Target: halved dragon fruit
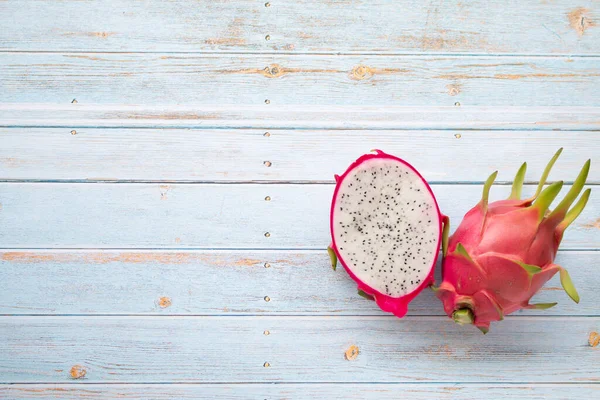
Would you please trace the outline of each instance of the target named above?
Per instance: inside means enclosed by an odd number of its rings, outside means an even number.
[[[374,150],[375,154],[366,154],[354,162],[342,176],[336,176],[336,185],[331,206],[330,223],[332,243],[328,249],[334,269],[338,260],[358,285],[359,292],[362,296],[374,299],[382,310],[401,317],[406,314],[409,302],[426,287],[431,284],[442,238],[442,224],[445,217],[441,215],[435,198],[428,184],[418,172],[407,162],[378,150]]]

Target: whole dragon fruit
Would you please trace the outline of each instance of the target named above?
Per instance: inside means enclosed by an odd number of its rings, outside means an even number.
[[[336,185],[331,206],[330,223],[332,243],[328,249],[334,270],[337,259],[357,283],[360,295],[375,300],[381,309],[401,317],[406,314],[408,303],[421,291],[433,282],[433,275],[442,237],[442,216],[430,187],[418,172],[405,161],[375,149],[375,154],[366,154],[353,163],[342,176],[336,176]]]
[[[590,159],[586,163],[563,200],[550,212],[549,206],[557,196],[563,185],[562,181],[556,182],[542,189],[553,165],[561,153],[562,147],[554,155],[544,171],[533,198],[520,199],[526,168],[525,162],[517,172],[509,199],[488,203],[489,191],[497,175],[497,171],[492,174],[484,184],[482,200],[468,212],[453,235],[447,240],[448,230],[444,228],[442,278],[442,283],[434,290],[443,303],[445,312],[459,324],[473,324],[486,334],[489,330],[490,322],[503,320],[503,316],[524,308],[548,309],[557,303],[530,304],[530,300],[553,275],[559,272],[562,286],[572,300],[579,303],[579,296],[566,270],[553,262],[565,230],[580,214],[588,201],[590,189],[585,191],[574,206],[570,208],[583,189],[590,167]]]

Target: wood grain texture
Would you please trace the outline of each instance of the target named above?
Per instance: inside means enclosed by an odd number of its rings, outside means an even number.
[[[600,32],[596,25],[599,11],[598,3],[591,0],[577,1],[559,0],[535,2],[507,1],[499,3],[481,0],[466,2],[430,2],[426,4],[417,0],[408,0],[389,2],[384,0],[362,1],[274,1],[267,8],[262,1],[239,0],[233,1],[194,1],[190,0],[140,3],[133,0],[120,1],[117,9],[102,1],[44,1],[33,2],[7,1],[0,3],[0,14],[9,16],[0,35],[0,50],[133,51],[172,51],[199,52],[222,51],[250,52],[329,52],[457,53],[600,54]]]
[[[598,329],[599,317],[551,317],[509,318],[493,327],[487,336],[472,327],[460,327],[444,317],[409,317],[401,320],[394,317],[140,317],[121,317],[0,317],[0,332],[4,345],[0,350],[0,374],[5,382],[67,383],[72,380],[70,370],[74,364],[86,373],[78,382],[96,383],[101,382],[200,382],[204,383],[255,382],[415,382],[532,383],[587,383],[600,381],[600,352],[587,345],[589,332]],[[360,353],[354,361],[347,361],[343,355],[350,345],[357,345]],[[541,364],[545,368],[531,368]]]
[[[592,384],[497,384],[490,385],[472,384],[351,384],[344,384],[202,384],[113,384],[109,385],[89,384],[84,385],[72,384],[34,384],[0,385],[0,395],[13,399],[99,399],[112,398],[169,400],[175,398],[179,399],[244,400],[249,398],[262,399],[319,399],[394,400],[404,396],[417,400],[429,400],[433,398],[442,400],[451,399],[476,400],[481,398],[522,400],[523,398],[542,400],[561,400],[571,399],[574,392],[581,398],[597,398],[600,394],[600,385]]]
[[[97,314],[196,315],[384,315],[375,304],[357,295],[356,285],[341,267],[336,271],[331,270],[329,259],[325,251],[137,251],[0,251],[0,314],[54,315],[77,314],[93,315]],[[585,252],[566,251],[558,253],[557,262],[568,270],[581,297],[579,305],[572,302],[562,290],[558,276],[552,279],[532,301],[541,303],[558,302],[558,306],[547,310],[525,310],[516,315],[563,315],[600,316],[600,295],[597,289],[596,279],[600,253],[595,251]],[[409,315],[444,315],[441,304],[430,291],[426,290],[410,304]],[[436,268],[436,281],[441,281],[439,264]]]
[[[548,131],[571,130],[587,130],[596,131],[600,129],[600,107],[477,107],[473,106],[429,107],[376,107],[368,105],[360,106],[319,106],[303,105],[270,107],[263,104],[259,106],[233,105],[188,106],[176,105],[86,105],[68,102],[68,104],[38,103],[0,103],[0,127],[54,127],[69,128],[84,127],[88,128],[101,127],[119,128],[124,127],[153,128],[249,128],[272,129],[400,129],[437,130],[458,129],[481,130],[541,130]]]
[[[524,310],[495,325],[486,337],[472,327],[459,327],[442,314],[439,302],[429,290],[413,302],[409,317],[402,320],[380,313],[373,303],[356,296],[356,286],[343,270],[332,271],[324,248],[329,242],[328,219],[333,173],[340,173],[358,155],[376,146],[411,159],[432,183],[441,205],[456,226],[463,214],[480,199],[482,181],[493,170],[500,169],[500,183],[511,181],[520,161],[529,161],[526,194],[530,193],[548,157],[561,145],[566,150],[550,180],[572,181],[584,160],[598,153],[600,122],[600,3],[594,0],[490,1],[348,0],[310,1],[190,0],[156,1],[44,0],[0,2],[0,192],[0,398],[202,398],[211,399],[336,398],[353,399],[598,398],[600,393],[600,353],[589,342],[590,333],[600,331],[597,284],[600,241],[600,201],[594,193],[583,215],[567,233],[557,261],[568,268],[583,300],[577,306],[566,297],[556,277],[537,295],[536,302],[560,302],[553,310]],[[509,185],[494,186],[491,198],[507,196]],[[592,186],[600,185],[600,173],[593,165],[590,176]],[[351,345],[360,349],[354,361],[344,358]]]
[[[67,128],[0,128],[0,180],[61,180],[222,181],[316,181],[333,183],[333,174],[343,172],[355,157],[375,148],[406,158],[431,182],[482,182],[495,170],[501,171],[501,180],[509,181],[524,160],[528,162],[527,181],[538,181],[549,158],[561,145],[565,149],[551,178],[572,181],[577,175],[586,158],[600,152],[600,143],[594,140],[598,133],[585,131],[565,132],[511,131],[469,131],[447,130],[439,131],[349,130],[269,130],[267,137],[264,130],[114,129],[76,128],[74,134]],[[588,179],[589,183],[600,183],[600,168],[592,168]],[[494,143],[494,151],[486,151],[490,144]],[[266,168],[263,161],[271,161],[271,167]],[[483,151],[486,157],[474,156]],[[465,165],[465,160],[469,160],[469,169]]]
[[[0,53],[0,90],[3,102],[22,103],[70,103],[74,97],[81,104],[99,104],[262,105],[269,107],[288,105],[451,106],[457,102],[466,106],[600,106],[600,70],[597,57],[562,58],[546,57],[444,57],[355,55],[347,56],[297,55],[221,55],[114,53],[82,53],[72,54],[50,53]]]
[[[200,184],[18,183],[0,183],[0,243],[3,248],[265,248],[323,249],[330,243],[329,224],[329,211],[333,185],[248,184],[242,185],[218,184]],[[596,249],[600,247],[600,230],[597,226],[600,209],[600,197],[592,195],[585,209],[574,225],[569,228],[562,244],[562,249]],[[456,226],[466,212],[480,200],[482,185],[449,185],[439,184],[432,187],[441,208]],[[510,192],[510,185],[497,185],[492,188],[491,199],[507,198]],[[523,196],[531,195],[536,186],[528,185],[524,190]],[[265,201],[265,196],[270,196],[271,201]]]

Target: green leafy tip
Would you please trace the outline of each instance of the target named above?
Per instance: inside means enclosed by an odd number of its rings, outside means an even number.
[[[549,218],[557,216],[562,217],[566,214],[568,209],[575,200],[579,195],[585,184],[590,168],[591,160],[587,160],[579,174],[575,180],[571,188],[568,192],[564,198],[559,204],[552,212]]]
[[[368,294],[362,290],[358,290],[358,294],[362,297],[369,300],[374,301],[375,299],[374,297]]]
[[[541,192],[532,206],[538,210],[540,220],[542,219],[553,201],[557,196],[562,188],[563,184],[563,181],[559,181],[550,185]]]
[[[462,243],[458,243],[456,248],[455,252],[468,260],[473,263],[474,263],[474,261],[468,253],[464,246],[463,247]]]
[[[534,309],[545,310],[553,307],[557,305],[557,303],[555,302],[553,303],[543,303],[529,304],[524,308],[530,309]]]
[[[528,264],[518,261],[514,261],[519,265],[531,276],[542,271],[542,268],[538,266]]]
[[[486,334],[489,332],[489,328],[480,326],[476,327],[485,335]]]
[[[328,245],[327,251],[329,255],[331,262],[332,269],[335,271],[337,266],[337,257],[335,251],[329,246]]]
[[[463,245],[459,242],[456,247],[454,251],[457,254],[464,258],[468,261],[475,267],[479,270],[482,275],[486,275],[486,273],[483,269],[469,254]]]
[[[444,215],[442,219],[443,226],[442,237],[442,248],[443,256],[445,257],[447,253],[448,245],[448,239],[449,235],[450,225],[449,217]]]
[[[560,267],[560,278],[561,284],[563,288],[568,295],[574,302],[579,303],[580,299],[579,295],[573,284],[573,283],[566,269]]]
[[[487,212],[487,208],[488,204],[489,194],[491,187],[497,176],[498,172],[499,171],[496,171],[490,175],[486,181],[484,185],[481,203],[482,205],[484,214]]]
[[[470,310],[472,309],[465,308],[461,309],[460,309],[453,312],[452,317],[455,323],[462,325],[471,324],[474,322],[474,317],[473,312]]]
[[[527,163],[525,161],[519,169],[517,173],[513,182],[511,193],[508,199],[519,200],[521,195],[522,188],[526,172],[527,167]]]
[[[535,193],[532,199],[534,199],[540,194],[550,172],[554,164],[562,152],[563,148],[560,148],[554,155],[549,162],[544,170]]]
[[[587,189],[582,195],[578,201],[567,213],[563,221],[559,224],[558,229],[561,233],[578,217],[585,207],[591,193],[591,189]]]

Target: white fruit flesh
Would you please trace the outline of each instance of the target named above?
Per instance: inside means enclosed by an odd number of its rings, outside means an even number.
[[[434,198],[424,182],[408,165],[390,158],[374,158],[365,161],[348,173],[341,182],[334,202],[333,219],[333,236],[341,261],[363,282],[372,288],[391,297],[401,297],[415,290],[430,273],[439,248],[440,232],[440,224],[438,211]]]

